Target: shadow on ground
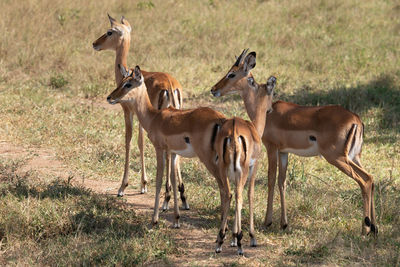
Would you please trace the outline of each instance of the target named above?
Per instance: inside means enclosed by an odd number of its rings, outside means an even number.
[[[313,105],[323,105],[338,104],[358,114],[362,117],[367,117],[372,108],[377,108],[381,109],[378,119],[377,126],[381,129],[386,129],[400,131],[400,88],[393,76],[385,74],[381,74],[380,76],[370,82],[357,85],[353,87],[342,87],[334,88],[323,91],[313,92],[313,88],[311,88],[306,85],[296,91],[297,93],[293,95],[280,94],[275,98],[286,101],[308,106]]]

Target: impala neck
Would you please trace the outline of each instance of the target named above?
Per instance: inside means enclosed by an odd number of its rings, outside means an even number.
[[[257,97],[254,106],[259,107],[257,108],[256,108],[254,120],[253,118],[252,121],[260,137],[264,136],[263,135],[266,122],[267,111],[268,103],[268,97],[266,94],[262,94],[264,95],[262,96]]]
[[[252,76],[251,72],[247,77],[245,77],[238,81],[236,85],[241,93],[241,96],[244,102],[247,113],[249,117],[255,126],[257,131],[261,137],[263,134],[266,121],[267,112],[268,106],[268,95],[265,93],[258,93],[252,88],[248,85],[247,78]]]
[[[120,44],[117,48],[116,50],[115,69],[115,79],[117,86],[118,86],[121,81],[122,81],[123,77],[118,67],[118,63],[119,64],[123,66],[127,69],[128,69],[127,62],[127,57],[129,52],[130,44],[130,36],[128,35],[122,39]]]
[[[137,116],[140,123],[146,131],[147,132],[149,132],[153,119],[159,112],[159,111],[154,108],[151,103],[147,92],[147,89],[144,82],[141,86],[136,89],[132,90],[132,92],[128,93],[127,97],[133,100],[128,100],[134,102],[133,105],[134,110]]]

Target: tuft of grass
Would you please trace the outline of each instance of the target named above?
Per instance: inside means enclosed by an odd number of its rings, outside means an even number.
[[[62,75],[60,74],[56,74],[58,75],[52,76],[50,78],[50,86],[56,89],[62,88],[68,84],[68,80]]]

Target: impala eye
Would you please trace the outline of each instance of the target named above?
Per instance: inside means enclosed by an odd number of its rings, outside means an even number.
[[[230,79],[235,77],[237,75],[233,73],[229,73],[231,74],[228,74],[227,78],[231,78]]]
[[[127,88],[131,88],[132,86],[132,84],[130,83],[128,83],[124,86]]]
[[[108,31],[107,34],[109,36],[113,35],[112,34],[112,31]]]

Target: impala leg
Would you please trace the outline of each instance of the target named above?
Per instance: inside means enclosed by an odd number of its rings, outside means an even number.
[[[277,159],[277,155],[278,151],[276,147],[272,145],[268,145],[267,147],[268,159],[268,198],[266,216],[265,215],[264,225],[265,227],[269,227],[272,223],[273,206],[274,190],[276,179]]]
[[[237,247],[238,245],[237,235],[238,231],[238,219],[236,211],[236,207],[234,217],[232,229],[232,240],[230,246],[233,247]],[[237,207],[237,202],[235,204]],[[236,202],[236,198],[235,196],[235,200]]]
[[[258,167],[258,166],[257,162],[255,165],[249,167],[249,174],[250,180],[248,192],[249,209],[250,221],[249,231],[250,241],[250,245],[251,247],[255,247],[257,246],[257,242],[255,237],[254,224],[254,198],[255,180]]]
[[[177,179],[178,177],[178,189],[180,193],[180,197],[182,202],[182,209],[188,210],[190,209],[189,206],[185,192],[185,188],[183,182],[181,174],[180,165],[180,158],[177,154],[176,159],[176,164],[175,164]]]
[[[217,180],[216,178],[217,182],[217,183],[219,187],[220,196],[221,204],[221,210],[220,208],[221,216],[221,222],[222,224],[224,213],[223,204],[224,194],[225,188],[224,190],[224,185],[223,185],[221,180],[218,177]],[[232,197],[232,196],[230,193],[229,198],[230,201]],[[229,231],[228,230],[228,229],[226,226],[225,232]]]
[[[378,228],[376,222],[375,212],[374,197],[374,183],[372,183],[371,198],[371,218],[372,216],[371,225],[371,232],[373,232],[376,237],[378,233]]]
[[[138,130],[138,134],[139,132],[138,139],[138,146],[140,151],[141,169],[142,167],[141,180],[141,192],[142,194],[147,192],[147,185],[148,181],[147,179],[145,167],[144,152],[144,135],[143,128],[139,123]]]
[[[171,160],[171,154],[168,152],[166,152],[166,165],[167,169],[166,176],[166,181],[165,188],[166,186],[165,198],[163,203],[162,208],[163,211],[167,211],[169,208],[169,202],[171,197],[170,193],[172,188],[171,185],[171,163],[170,158]]]
[[[242,194],[245,182],[246,182],[247,175],[242,173],[241,173],[239,177],[236,178],[236,189],[235,196],[236,204],[235,213],[237,230],[233,232],[233,236],[236,236],[237,240],[237,251],[238,255],[243,255],[242,243],[241,242],[243,235],[241,228],[241,217],[242,205],[243,199]]]
[[[231,199],[229,182],[227,178],[228,177],[224,177],[225,183],[223,186],[221,196],[221,206],[222,214],[220,230],[218,235],[217,236],[217,240],[216,253],[220,253],[222,250],[222,245],[224,241],[226,230],[228,212],[229,212],[230,203]]]
[[[374,183],[372,183],[371,196],[371,226],[371,230],[376,236],[378,233],[378,229],[376,223],[375,211],[374,198]],[[357,154],[353,159],[353,161],[365,174],[363,175],[369,175],[363,168],[362,166],[360,156],[361,158],[361,154]]]
[[[280,193],[281,207],[281,227],[282,229],[286,229],[288,224],[287,219],[286,203],[285,199],[286,183],[285,184],[288,161],[288,153],[279,152],[279,168],[278,185]]]
[[[130,144],[132,137],[133,117],[133,113],[128,110],[125,106],[121,106],[123,107],[124,114],[125,128],[125,161],[123,178],[121,184],[121,185],[118,191],[118,197],[122,197],[124,195],[124,191],[128,184],[129,167],[130,151]]]
[[[354,155],[353,162],[355,163],[360,167],[362,168],[361,160],[360,159],[360,155],[356,155],[355,157]]]
[[[368,223],[368,221],[367,216],[366,216],[364,221],[366,225],[366,226],[370,226],[370,232],[372,232],[375,237],[378,233],[378,229],[376,223],[375,211],[374,198],[374,186],[373,177],[363,169],[363,168],[351,161],[350,160],[350,164],[355,171],[356,171],[358,175],[362,177],[366,184],[367,198],[366,205],[368,205],[370,218],[370,223]],[[363,227],[363,231],[365,228],[367,227]],[[366,210],[365,206],[364,210]],[[364,212],[365,215],[365,211]]]
[[[154,212],[152,220],[153,224],[157,224],[158,223],[159,215],[159,209],[160,193],[162,185],[162,181],[165,164],[165,160],[166,154],[162,149],[156,148],[157,167],[156,180],[156,192],[155,199]]]
[[[371,210],[374,206],[373,201],[373,189],[374,185],[372,176],[359,166],[351,160],[345,156],[343,156],[329,162],[335,166],[350,177],[354,179],[359,185],[361,189],[363,200],[363,207],[364,219],[362,223],[362,234],[365,235],[369,233],[369,230],[375,234],[377,233],[377,229],[375,219],[375,212]]]
[[[176,228],[180,228],[179,220],[180,216],[179,212],[178,201],[177,191],[178,191],[177,187],[176,176],[176,171],[175,167],[176,165],[177,155],[174,153],[172,153],[171,156],[171,180],[173,189],[174,197],[174,212],[175,218],[173,227]]]

